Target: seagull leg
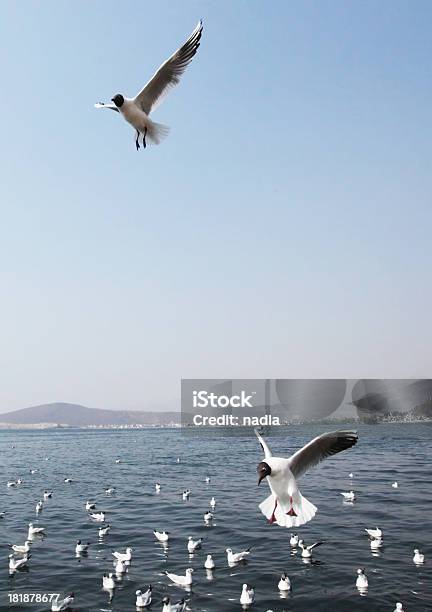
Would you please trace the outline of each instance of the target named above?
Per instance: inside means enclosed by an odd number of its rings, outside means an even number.
[[[290,501],[291,507],[287,515],[292,516],[297,516],[297,515],[292,506],[293,500],[292,501],[292,496],[290,496]]]
[[[271,524],[275,523],[276,521],[275,513],[277,506],[277,502],[278,504],[277,497],[275,500],[275,504],[273,512],[270,518],[269,520],[268,518],[268,523]]]
[[[143,135],[143,147],[146,148],[147,144],[146,146],[146,141],[147,127],[145,127]]]
[[[136,146],[136,150],[138,151],[140,147],[139,142],[139,136],[140,134],[138,130],[137,129],[137,133],[135,142]]]

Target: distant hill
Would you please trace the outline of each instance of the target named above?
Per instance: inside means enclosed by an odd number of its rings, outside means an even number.
[[[176,412],[154,412],[95,409],[76,404],[59,402],[35,406],[6,413],[0,414],[0,423],[23,425],[48,423],[82,427],[93,425],[131,425],[135,424],[148,425],[167,425],[180,422],[180,414]]]

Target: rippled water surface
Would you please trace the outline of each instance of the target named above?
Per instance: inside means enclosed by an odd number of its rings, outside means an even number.
[[[161,599],[166,593],[175,600],[186,597],[190,611],[240,611],[239,598],[244,581],[255,587],[256,601],[251,610],[347,612],[353,610],[393,612],[397,600],[403,602],[405,612],[432,611],[432,523],[431,442],[432,427],[427,424],[413,425],[360,426],[358,446],[324,462],[300,480],[302,493],[319,508],[315,519],[298,530],[308,544],[320,538],[326,542],[314,552],[314,563],[307,564],[289,547],[289,529],[267,525],[257,506],[268,493],[267,485],[257,488],[256,466],[262,456],[256,437],[189,437],[177,430],[65,430],[0,432],[0,512],[5,511],[0,527],[3,562],[0,571],[0,610],[48,610],[42,606],[9,606],[7,593],[75,591],[74,611],[135,611],[135,590],[151,583],[154,589],[153,611],[162,609]],[[34,542],[28,571],[8,576],[7,543],[24,543],[29,520],[46,528],[47,536]],[[275,455],[286,456],[329,426],[318,425],[292,426],[282,434],[268,439]],[[119,581],[112,602],[101,588],[102,573],[113,568],[111,551],[134,547],[133,560],[123,580]],[[112,530],[103,541],[98,538],[98,525],[88,517],[84,507],[86,499],[96,500],[98,508],[105,511]],[[194,582],[191,594],[169,583],[162,571],[182,573],[188,567],[194,567]],[[232,568],[227,566],[225,550],[228,546],[237,551],[252,546],[249,563]],[[384,530],[384,546],[378,555],[373,556],[364,528],[378,526]],[[369,579],[369,592],[362,597],[355,587],[356,568],[364,567]],[[291,577],[292,593],[283,600],[276,587],[283,570]],[[203,515],[213,494],[218,502],[212,527],[204,525]],[[185,543],[189,535],[205,538],[202,549],[189,557]],[[154,540],[153,528],[172,532],[168,550]],[[76,558],[74,550],[77,538],[92,543],[87,557]],[[34,508],[44,489],[53,489],[53,498],[47,501],[38,518]],[[416,545],[426,554],[426,565],[417,568],[411,560]],[[213,554],[217,569],[209,576],[202,567],[207,553]],[[355,504],[344,504],[340,492],[353,488],[358,496]],[[7,488],[6,481],[21,476],[25,482],[15,489]],[[191,489],[190,501],[182,501],[181,490]],[[110,485],[117,487],[116,495],[107,496],[104,491]],[[156,494],[154,485],[157,480],[162,484],[161,494]],[[62,480],[70,476],[74,482],[68,486]],[[399,482],[398,490],[390,487],[394,479]],[[30,467],[40,470],[35,476],[29,473]],[[353,486],[347,476],[354,472]]]

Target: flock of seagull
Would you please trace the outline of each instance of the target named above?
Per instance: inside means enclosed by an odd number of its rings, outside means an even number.
[[[293,525],[298,524],[303,505],[312,506],[300,493],[296,494],[295,474],[301,474],[303,460],[309,467],[324,458],[347,448],[355,443],[351,432],[335,432],[319,436],[288,460],[272,457],[270,450],[260,434],[255,432],[265,453],[265,461],[258,465],[259,482],[265,477],[269,482],[272,493],[271,497],[272,515],[267,517],[269,523],[283,521],[283,526],[287,526],[287,519]],[[11,575],[25,568],[32,558],[31,552],[33,543],[46,535],[46,528],[29,522],[25,544],[10,544],[9,571]],[[102,589],[108,593],[111,603],[119,581],[127,571],[132,562],[134,550],[131,546],[122,551],[112,551],[113,571],[106,571],[101,577]],[[296,532],[290,532],[289,544],[294,554],[299,552],[304,563],[311,563],[314,550],[325,542],[318,541],[308,545]],[[109,534],[111,526],[107,521],[105,512],[97,508],[96,502],[87,499],[83,508],[95,523],[100,523],[98,530],[99,537],[103,538]],[[165,570],[166,579],[190,593],[194,580],[194,568],[187,568],[183,576]],[[147,609],[153,602],[153,585],[135,591],[135,604],[138,611]],[[250,548],[238,551],[226,548],[226,560],[229,567],[244,564],[252,553]],[[245,582],[238,600],[244,610],[255,604],[255,588]],[[162,598],[162,612],[181,612],[186,610],[188,602],[184,598],[174,603],[168,595]],[[382,547],[384,535],[380,527],[364,529],[369,538],[371,550],[376,551]],[[72,592],[52,602],[51,612],[67,611],[72,605],[76,595]],[[358,568],[355,583],[360,594],[364,596],[368,592],[369,582],[364,569]],[[203,538],[195,539],[189,535],[184,547],[191,556],[203,546]],[[291,591],[291,580],[285,571],[274,586],[282,594]],[[210,526],[214,518],[217,502],[214,496],[209,501],[209,509],[202,514],[205,525]],[[53,496],[53,490],[45,490],[35,506],[35,512],[38,517],[46,504]],[[75,555],[79,557],[86,556],[91,543],[78,539],[75,546]],[[170,532],[153,530],[153,536],[166,548],[171,537]],[[209,576],[217,566],[212,554],[207,554],[203,566]],[[355,503],[355,491],[341,492],[344,503],[351,504]],[[286,498],[282,499],[280,481],[284,478],[291,479]],[[424,565],[425,555],[416,548],[414,552],[413,561],[416,565]],[[7,481],[7,488],[19,487],[24,481],[20,478]],[[278,507],[283,507],[289,519],[275,514]],[[154,488],[156,496],[162,492],[161,482],[156,482]],[[188,500],[192,491],[186,489],[181,494],[183,500]],[[117,490],[111,486],[105,489],[105,495],[112,495]],[[398,602],[394,612],[403,612],[402,603]],[[64,477],[64,484],[72,484],[73,479]],[[309,520],[304,512],[302,524]],[[317,452],[321,455],[318,460],[312,455]],[[206,484],[210,483],[210,476],[205,477]],[[353,480],[355,474],[349,473],[349,479]],[[31,469],[29,473],[34,474],[39,470]],[[399,483],[393,482],[392,487],[397,488]],[[280,478],[276,485],[271,481]],[[330,447],[338,448],[331,453]],[[121,459],[116,459],[116,464],[121,463]],[[0,518],[4,518],[5,513],[0,513]]]

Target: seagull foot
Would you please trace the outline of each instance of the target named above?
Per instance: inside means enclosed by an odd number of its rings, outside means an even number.
[[[292,506],[292,498],[290,495],[290,501],[291,507],[289,511],[289,512],[285,513],[289,516],[293,516],[296,517],[298,516],[294,510]]]
[[[269,520],[268,518],[268,524],[274,524],[276,521],[277,520],[275,516],[275,512],[277,507],[277,501],[276,499],[274,509],[272,514],[270,518]]]

